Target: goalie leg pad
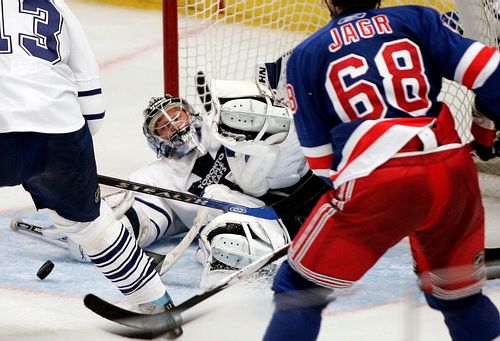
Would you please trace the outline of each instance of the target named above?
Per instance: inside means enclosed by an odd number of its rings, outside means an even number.
[[[285,227],[278,221],[273,221],[232,213],[225,213],[215,218],[207,224],[200,234],[199,244],[200,248],[199,255],[204,266],[204,270],[202,276],[200,285],[204,287],[216,282],[223,275],[250,264],[261,256],[269,253],[288,243],[290,239]],[[266,267],[267,272],[275,269],[276,264],[271,264]]]
[[[290,239],[285,227],[278,221],[273,221],[232,213],[225,213],[213,219],[202,231],[200,237],[200,246],[203,250],[207,258],[214,258],[230,267],[234,267],[239,268],[251,262],[260,256],[271,252],[288,243]],[[217,254],[213,250],[218,249]]]
[[[258,239],[250,239],[244,236],[233,234],[221,234],[214,237],[211,242],[211,246],[213,254],[213,258],[231,267],[237,268],[241,268],[249,264],[260,257],[273,251],[272,247],[268,244]]]

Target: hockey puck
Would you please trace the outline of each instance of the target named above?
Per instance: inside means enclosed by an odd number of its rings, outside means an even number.
[[[43,280],[50,274],[54,267],[54,263],[52,261],[48,260],[39,268],[39,269],[36,275],[39,279]]]

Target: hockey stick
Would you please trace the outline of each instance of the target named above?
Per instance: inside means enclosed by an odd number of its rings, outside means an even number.
[[[43,228],[39,226],[32,224],[22,220],[21,218],[12,218],[10,222],[10,228],[14,231],[19,231],[17,230],[23,231],[42,238],[46,240],[64,242],[62,243],[67,243],[67,238],[65,237],[54,239],[49,238],[43,234]]]
[[[104,300],[92,294],[86,295],[84,299],[85,306],[97,314],[111,321],[130,327],[137,328],[133,332],[125,331],[119,335],[140,338],[148,338],[152,335],[159,336],[164,334],[174,328],[178,327],[183,323],[181,313],[193,307],[244,278],[245,278],[263,268],[270,263],[286,255],[289,245],[288,243],[280,248],[262,257],[256,261],[224,278],[220,282],[201,293],[193,296],[173,309],[162,313],[152,314],[143,314],[123,309]]]
[[[262,217],[267,219],[279,219],[276,215],[285,216],[295,213],[300,207],[310,201],[315,200],[322,194],[322,190],[311,194],[311,189],[317,189],[317,185],[314,185],[315,177],[312,173],[304,177],[305,181],[287,197],[270,206],[259,208],[251,208],[206,198],[199,197],[186,193],[172,191],[132,182],[103,176],[99,176],[100,183],[108,185],[113,185],[117,182],[121,183],[116,187],[124,189],[134,190],[135,186],[141,188],[140,192],[153,195],[157,195],[161,197],[166,197],[162,191],[174,192],[190,198],[196,198],[196,200],[207,200],[211,202],[223,203],[226,207],[242,207],[259,212],[263,209],[273,214],[275,218],[268,217]],[[204,222],[205,218],[199,218],[194,224],[175,249],[167,254],[159,271],[160,275],[165,274],[173,265],[192,242],[199,232]],[[204,207],[214,207],[211,205],[201,205]],[[261,215],[249,214],[251,215],[261,217]],[[232,210],[232,212],[241,213],[236,211]]]
[[[192,226],[184,237],[174,249],[165,256],[161,264],[161,267],[159,271],[160,276],[166,273],[173,265],[178,259],[183,252],[187,249],[199,232],[208,215],[208,208],[202,207],[200,213],[196,218]]]
[[[41,238],[47,241],[57,241],[62,242],[66,244],[68,243],[67,237],[63,237],[55,239],[52,239],[43,234],[44,228],[41,227],[22,220],[21,218],[13,218],[10,222],[10,228],[14,231],[23,231],[31,234]],[[160,266],[166,256],[147,250],[143,250],[147,256],[153,259],[153,263],[155,267],[159,273]],[[54,228],[54,226],[50,226],[49,228]]]
[[[221,210],[225,212],[231,212],[272,220],[276,220],[280,218],[272,207],[268,206],[253,208],[218,200],[206,198],[187,193],[161,188],[148,185],[102,175],[98,175],[99,183],[105,185],[133,191],[179,201],[207,207]]]

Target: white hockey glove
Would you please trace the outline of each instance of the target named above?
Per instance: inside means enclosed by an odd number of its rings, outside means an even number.
[[[277,189],[291,186],[297,183],[304,174],[310,169],[302,152],[294,126],[292,125],[288,134],[284,140],[279,145],[280,150],[274,166],[271,172],[267,175],[266,179],[270,189]]]
[[[205,266],[201,277],[200,286],[207,287],[218,282],[222,278],[230,273],[251,263],[260,257],[273,251],[289,242],[290,238],[286,229],[279,221],[274,221],[233,213],[224,213],[211,221],[200,233],[199,243],[198,258]],[[277,266],[273,265],[266,270],[274,270]]]
[[[248,194],[259,197],[263,195],[270,189],[277,189],[289,187],[297,183],[300,179],[309,169],[300,147],[295,131],[291,129],[289,133],[280,133],[272,135],[263,142],[268,143],[270,147],[274,147],[273,151],[249,156],[242,153],[237,153],[234,158],[228,158],[236,183]]]
[[[299,181],[301,176],[307,172],[308,167],[299,145],[290,111],[269,90],[252,82],[244,81],[214,81],[212,85],[213,93],[214,115],[212,128],[216,139],[229,150],[235,153],[227,159],[236,183],[242,188],[245,193],[258,197],[262,196],[270,189],[284,188],[293,185]]]

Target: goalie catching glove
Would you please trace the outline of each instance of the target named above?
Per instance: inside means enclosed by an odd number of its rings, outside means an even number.
[[[204,267],[200,283],[200,287],[207,287],[214,284],[227,275],[251,263],[260,257],[273,251],[288,243],[290,238],[285,226],[280,222],[233,213],[224,213],[211,219],[201,232],[199,239],[199,248],[197,252],[198,258]],[[250,207],[258,207],[263,206],[263,202],[236,191],[231,190],[226,186],[217,184],[208,186],[205,191],[205,197],[232,202]],[[215,210],[211,213],[221,212]]]
[[[260,197],[272,189],[282,189],[296,184],[309,169],[301,150],[290,110],[268,89],[254,82],[248,81],[238,81],[214,80],[211,85],[213,100],[214,115],[212,123],[212,128],[215,138],[225,147],[229,165],[234,176],[236,184],[246,193],[255,197]]]
[[[500,142],[495,122],[487,117],[481,103],[475,100],[472,107],[473,120],[471,130],[474,139],[471,143],[475,155],[477,155],[482,161],[487,161],[495,157],[500,156]]]

